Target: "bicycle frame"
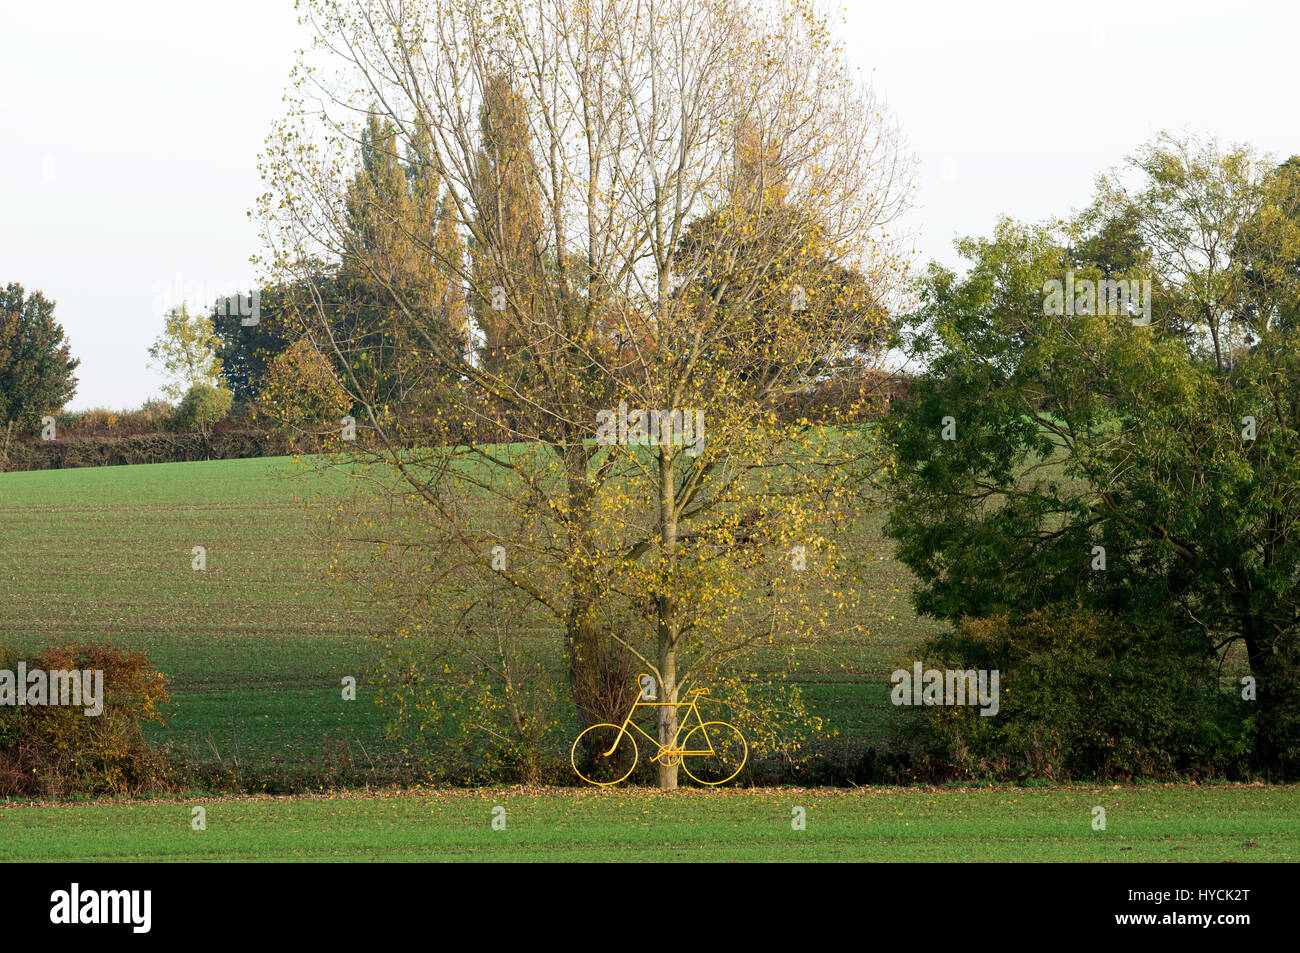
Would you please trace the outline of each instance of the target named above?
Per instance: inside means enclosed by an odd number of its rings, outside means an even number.
[[[641,751],[633,731],[650,742],[654,753],[649,760],[660,768],[681,768],[693,781],[706,786],[714,786],[731,780],[742,770],[748,756],[748,745],[735,725],[720,721],[705,721],[698,707],[699,696],[708,693],[706,689],[695,689],[687,693],[684,701],[659,701],[653,690],[654,678],[641,674],[637,679],[640,689],[621,725],[607,722],[589,725],[580,733],[570,749],[570,760],[577,774],[586,782],[602,788],[625,781],[635,769]],[[677,722],[672,739],[662,745],[657,737],[633,720],[639,708],[675,708]],[[617,755],[625,737],[631,749],[630,758]],[[703,731],[703,738],[692,745],[692,737],[696,731]],[[585,739],[586,755],[579,753]],[[603,739],[609,739],[611,732],[614,736],[605,747]]]
[[[697,708],[698,695],[693,694],[689,702],[643,702],[638,695],[614,742],[604,756],[609,757],[618,746],[625,734],[630,734],[629,727],[634,728],[655,746],[659,750],[650,759],[652,763],[664,757],[674,757],[716,754],[710,740],[708,749],[699,751],[678,749],[677,744],[688,724],[690,713],[694,714],[697,720],[697,726],[703,728],[704,722]],[[688,710],[686,716],[679,719],[678,727],[670,746],[666,747],[638,725],[631,720],[639,707],[671,707]],[[707,742],[707,729],[703,733]]]

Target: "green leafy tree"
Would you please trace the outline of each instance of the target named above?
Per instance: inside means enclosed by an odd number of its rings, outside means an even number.
[[[1249,330],[1241,303],[1247,287],[1247,259],[1239,253],[1239,233],[1267,207],[1272,170],[1245,144],[1222,148],[1217,141],[1193,136],[1162,133],[1127,160],[1128,175],[1116,171],[1100,178],[1091,216],[1104,222],[1104,232],[1127,231],[1141,246],[1144,267],[1162,292],[1158,307],[1166,333],[1180,335],[1186,347],[1197,351],[1221,369],[1232,362],[1248,341]]]
[[[193,385],[203,384],[213,388],[220,387],[222,365],[216,351],[222,341],[215,335],[212,318],[203,314],[191,315],[184,304],[171,309],[165,317],[164,332],[149,349],[150,366],[163,370],[171,379],[163,388],[163,392],[173,399],[181,399]]]
[[[299,435],[310,433],[318,434],[324,430],[339,431],[341,419],[349,411],[351,404],[346,392],[332,371],[328,360],[313,348],[304,337],[293,344],[271,362],[259,402],[259,410],[280,425]]]
[[[21,285],[10,283],[0,291],[0,417],[9,427],[28,428],[36,426],[43,415],[58,412],[75,392],[76,379],[72,374],[80,362],[72,357],[63,329],[54,318],[55,303],[45,298],[39,291],[26,296]]]
[[[191,386],[184,396],[176,412],[177,422],[186,429],[196,430],[205,435],[228,414],[232,405],[232,393],[227,389],[200,383]]]
[[[1257,686],[1255,756],[1258,767],[1296,763],[1297,653],[1300,619],[1300,336],[1286,319],[1300,293],[1294,266],[1300,245],[1300,225],[1277,203],[1295,187],[1293,179],[1237,150],[1225,153],[1159,140],[1134,162],[1150,180],[1138,186],[1139,203],[1113,202],[1142,237],[1142,253],[1113,263],[1154,262],[1155,311],[1151,327],[1136,326],[1127,314],[1052,314],[1044,301],[1048,283],[1081,263],[1066,252],[1080,243],[1078,230],[1001,223],[991,240],[964,240],[957,247],[972,265],[965,277],[933,265],[921,285],[919,308],[909,321],[909,343],[927,367],[899,407],[893,426],[897,449],[896,505],[886,527],[921,583],[914,597],[920,611],[942,619],[1009,617],[1056,603],[1082,604],[1169,633],[1171,655],[1191,644],[1202,657],[1239,650]],[[1198,213],[1196,228],[1185,228],[1185,215],[1211,194],[1215,215]],[[1100,279],[1103,269],[1076,270],[1075,281]],[[1116,198],[1103,183],[1102,203]],[[1231,256],[1201,252],[1229,247]]]
[[[258,294],[258,319],[256,323],[245,323],[247,316],[226,305],[224,299],[216,301],[209,311],[216,340],[215,353],[221,364],[221,377],[232,392],[236,401],[256,401],[262,389],[270,363],[293,342],[292,308],[297,294],[301,293],[296,288],[261,288]]]

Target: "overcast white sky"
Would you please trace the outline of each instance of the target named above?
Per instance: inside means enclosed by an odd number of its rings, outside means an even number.
[[[73,408],[134,406],[157,392],[163,380],[146,368],[147,347],[159,332],[158,286],[202,286],[196,305],[251,281],[257,230],[246,216],[261,188],[255,162],[263,137],[283,108],[280,98],[301,36],[291,0],[130,0],[82,2],[0,0],[0,284],[16,281],[53,299],[81,366]],[[954,235],[988,234],[1000,213],[1031,220],[1065,214],[1087,202],[1094,177],[1162,128],[1191,130],[1253,145],[1280,158],[1299,153],[1300,3],[1244,0],[1232,3],[1093,0],[1089,3],[847,0],[843,13],[850,56],[887,96],[922,164],[916,206],[906,225],[919,235],[918,256],[957,263],[950,247]]]

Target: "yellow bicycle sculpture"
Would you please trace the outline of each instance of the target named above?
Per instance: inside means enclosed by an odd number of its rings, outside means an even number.
[[[701,784],[716,785],[732,780],[742,769],[747,759],[747,745],[738,728],[721,721],[704,722],[697,709],[698,696],[709,694],[707,689],[694,689],[688,692],[689,700],[685,702],[658,702],[654,693],[655,678],[642,674],[637,680],[640,691],[623,725],[595,724],[582,731],[571,748],[571,762],[576,773],[587,783],[604,787],[619,783],[631,774],[637,762],[639,751],[632,730],[638,732],[657,749],[650,761],[671,765],[680,764],[689,777]],[[639,708],[653,708],[672,707],[686,710],[670,744],[664,745],[631,720]],[[690,728],[690,719],[694,715],[695,725]]]

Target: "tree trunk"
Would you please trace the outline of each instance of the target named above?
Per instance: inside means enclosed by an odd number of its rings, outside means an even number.
[[[587,593],[578,591],[579,587],[575,586],[566,627],[566,653],[570,686],[582,730],[605,719],[599,709],[599,631],[594,618],[594,602]]]
[[[566,652],[571,690],[582,728],[608,719],[608,713],[601,711],[600,632],[596,610],[599,593],[591,569],[590,514],[590,495],[586,481],[586,459],[579,446],[576,450],[571,446],[565,450],[566,458],[570,528],[570,547],[581,555],[571,577],[572,587],[566,625]]]
[[[659,666],[661,675],[661,702],[676,703],[678,699],[678,689],[675,668],[675,648],[665,652],[661,647]],[[675,707],[667,706],[657,708],[657,732],[659,743],[667,748],[671,745],[678,729],[678,711]],[[672,758],[668,764],[663,760],[656,762],[656,781],[659,788],[665,790],[677,789],[679,758]]]
[[[1260,624],[1248,614],[1244,623],[1244,639],[1251,673],[1255,680],[1256,700],[1254,704],[1259,705],[1253,753],[1256,769],[1267,770],[1274,765],[1278,752],[1278,747],[1275,735],[1277,724],[1277,693],[1278,683],[1274,671],[1274,659],[1268,647],[1262,643],[1259,637]]]
[[[659,502],[661,535],[664,557],[668,562],[667,578],[662,582],[663,590],[658,597],[658,657],[660,676],[661,702],[676,703],[678,699],[676,663],[677,638],[679,634],[678,602],[675,594],[673,574],[677,543],[677,515],[675,507],[675,477],[672,446],[660,446],[660,498]],[[657,709],[658,740],[661,745],[668,746],[673,743],[678,727],[678,716],[676,707],[665,706]],[[656,762],[657,786],[665,791],[677,788],[679,759],[673,758],[670,763]]]

